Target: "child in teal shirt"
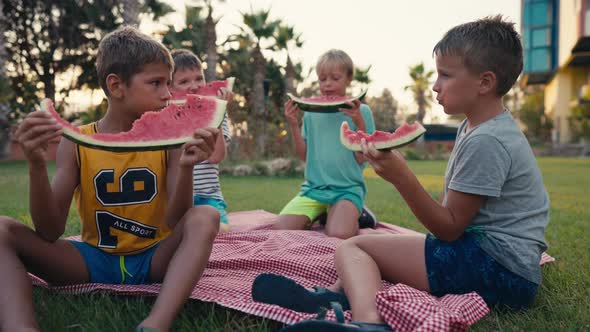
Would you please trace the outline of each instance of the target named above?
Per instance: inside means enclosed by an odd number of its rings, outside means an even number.
[[[342,146],[339,139],[340,127],[343,121],[347,122],[352,129],[373,133],[375,129],[372,113],[369,107],[357,100],[335,113],[304,113],[302,129],[296,116],[300,110],[292,100],[285,103],[285,114],[290,127],[298,156],[306,162],[305,180],[301,187],[300,193],[287,204],[280,213],[278,222],[274,225],[274,229],[304,229],[319,216],[326,212],[328,213],[325,229],[327,235],[345,239],[357,234],[359,226],[358,220],[363,210],[363,205],[367,191],[362,174],[366,164],[362,156],[356,155]],[[325,96],[345,96],[347,88],[352,81],[354,69],[352,59],[342,50],[330,50],[321,56],[316,66],[316,71],[319,79],[320,93]]]

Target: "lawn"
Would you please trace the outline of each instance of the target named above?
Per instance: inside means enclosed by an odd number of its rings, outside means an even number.
[[[550,246],[548,252],[558,260],[543,268],[543,283],[536,301],[530,310],[519,313],[494,311],[472,327],[475,331],[502,330],[550,331],[563,330],[590,330],[590,202],[587,191],[590,187],[590,159],[573,159],[543,158],[539,160],[551,201],[551,221],[545,235]],[[35,288],[34,299],[39,321],[45,331],[132,331],[136,325],[149,311],[153,298],[126,297],[104,294],[67,295],[51,293]],[[222,186],[231,211],[255,209],[263,209],[276,213],[298,190],[300,178],[242,177],[223,177]],[[182,331],[277,331],[282,324],[247,315],[212,304],[195,301],[190,301],[177,319],[173,330]],[[28,213],[28,184],[26,163],[21,162],[5,162],[0,164],[0,215],[8,215],[21,220],[30,225],[30,217]],[[420,231],[426,230],[415,219],[395,189],[367,170],[366,174],[369,190],[368,205],[382,220]],[[433,196],[441,190],[445,161],[421,161],[410,163],[422,183]],[[79,233],[78,217],[72,208],[65,236]]]

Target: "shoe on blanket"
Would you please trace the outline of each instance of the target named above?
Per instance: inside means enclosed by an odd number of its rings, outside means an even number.
[[[332,321],[312,319],[293,324],[294,325],[287,326],[280,330],[282,332],[347,332],[392,332],[393,330],[386,324],[377,324],[352,321],[349,323],[344,323]]]
[[[375,229],[378,221],[374,213],[365,205],[363,208],[361,213],[358,219],[359,227],[360,229],[365,228],[371,228]],[[316,217],[314,221],[318,221],[319,225],[325,226],[327,221],[327,213],[325,212]]]
[[[327,212],[324,212],[318,216],[314,221],[317,221],[321,226],[325,226],[327,221]]]
[[[254,281],[252,287],[252,297],[254,301],[259,302],[276,305],[299,312],[311,313],[315,313],[319,311],[323,308],[329,308],[331,302],[338,302],[345,310],[349,310],[350,306],[344,293],[336,292],[330,290],[322,287],[314,287],[314,290],[309,290],[291,279],[280,275],[265,273],[257,276]]]
[[[295,332],[299,331],[304,332],[352,332],[350,331],[359,332],[392,332],[393,330],[386,324],[365,323],[363,322],[353,321],[349,323],[346,323],[342,306],[336,302],[331,302],[330,305],[334,312],[337,321],[331,321],[325,320],[328,308],[324,308],[320,311],[315,319],[303,321],[286,327],[281,330],[281,332]]]
[[[371,228],[375,229],[377,225],[377,219],[375,215],[367,206],[363,206],[363,208],[358,220],[359,224],[359,228]]]

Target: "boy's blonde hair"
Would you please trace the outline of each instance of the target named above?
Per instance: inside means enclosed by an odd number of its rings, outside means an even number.
[[[496,16],[490,16],[471,22],[459,25],[449,30],[433,49],[434,55],[455,55],[461,57],[465,66],[473,73],[477,74],[487,71],[493,71],[497,80],[496,95],[502,96],[508,92],[515,82],[523,69],[523,52],[520,37],[514,28],[514,23],[505,21],[500,14]]]
[[[128,83],[133,76],[141,71],[146,64],[166,64],[172,71],[173,67],[173,61],[169,51],[164,45],[133,27],[129,26],[122,26],[106,35],[99,44],[96,65],[97,73],[100,86],[108,97],[109,93],[106,84],[106,79],[109,74],[115,74],[119,76],[123,82]]]
[[[335,49],[331,49],[320,56],[317,62],[316,67],[316,73],[320,74],[320,71],[329,67],[338,67],[343,68],[349,79],[353,79],[354,69],[353,61],[348,54],[341,50]]]
[[[177,70],[186,69],[194,69],[192,68],[202,69],[202,63],[196,55],[191,51],[187,49],[176,49],[171,52],[172,58],[174,62],[174,74]]]

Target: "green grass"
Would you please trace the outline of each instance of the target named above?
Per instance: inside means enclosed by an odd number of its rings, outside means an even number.
[[[574,159],[543,158],[539,160],[551,201],[551,221],[545,234],[550,247],[548,251],[558,261],[543,267],[543,283],[533,307],[525,312],[504,312],[494,311],[473,326],[475,331],[503,330],[516,331],[571,331],[590,330],[590,212],[588,194],[590,187],[590,160]],[[149,297],[128,297],[106,294],[69,295],[52,293],[35,288],[34,299],[39,322],[45,331],[130,331],[149,311],[154,299]],[[301,179],[260,177],[224,177],[221,183],[231,211],[261,209],[276,213],[298,190]],[[247,315],[212,304],[195,301],[189,301],[175,322],[174,331],[275,331],[281,328],[279,323]],[[28,213],[28,182],[26,164],[21,162],[0,162],[0,215],[8,215],[21,220],[30,225],[30,217]],[[368,204],[381,219],[406,227],[421,231],[425,230],[415,219],[394,188],[378,178],[369,169],[366,174],[369,191]],[[433,196],[440,192],[446,163],[442,161],[409,162],[422,183]],[[78,217],[72,208],[65,236],[79,233]]]

